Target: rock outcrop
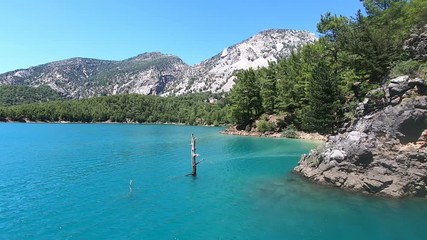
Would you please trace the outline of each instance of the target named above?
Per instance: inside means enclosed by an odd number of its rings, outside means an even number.
[[[374,90],[358,107],[359,119],[354,122],[343,132],[337,135],[329,137],[325,144],[303,156],[294,171],[313,181],[346,189],[394,197],[411,196],[427,197],[427,110],[426,81],[421,79],[410,79],[407,75],[392,80],[382,88]]]
[[[422,28],[417,30],[411,34],[409,39],[407,39],[404,43],[404,50],[408,51],[412,58],[416,59],[417,60],[423,60],[423,61],[427,60],[427,25]]]

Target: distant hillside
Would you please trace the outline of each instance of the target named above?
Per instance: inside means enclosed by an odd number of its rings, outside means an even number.
[[[151,94],[156,95],[163,91],[162,87],[169,81],[172,81],[184,74],[188,67],[182,60],[174,56],[157,53],[146,53],[121,61],[109,61],[93,59],[79,58],[75,58],[49,63],[26,69],[13,71],[0,75],[0,85],[17,85],[36,86],[45,85],[49,86],[56,91],[68,97],[75,99],[106,95],[112,95],[125,92],[134,93]]]
[[[287,30],[268,30],[260,33],[236,45],[226,48],[220,53],[210,59],[190,67],[177,56],[159,53],[146,53],[121,61],[113,61],[83,58],[73,58],[0,74],[0,85],[19,85],[36,87],[45,84],[64,96],[76,99],[124,93],[136,93],[148,95],[163,95],[182,94],[192,92],[228,92],[234,83],[233,73],[238,70],[251,68],[266,67],[269,62],[275,62],[289,56],[291,52],[306,44],[316,41],[314,34],[305,31]]]

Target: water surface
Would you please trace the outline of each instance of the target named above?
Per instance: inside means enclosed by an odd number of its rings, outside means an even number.
[[[219,128],[164,125],[88,124],[8,124],[0,124],[0,239],[426,239],[424,228],[427,222],[427,202],[423,199],[395,200],[350,193],[306,182],[291,172],[302,154],[317,146],[318,142],[219,135]],[[197,178],[183,176],[191,171],[190,152],[190,133],[197,135],[197,152],[201,155]],[[132,194],[129,188],[129,182],[132,178]]]

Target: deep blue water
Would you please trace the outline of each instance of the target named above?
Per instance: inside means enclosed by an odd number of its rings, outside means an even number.
[[[316,147],[317,143],[308,141],[231,136],[219,135],[219,128],[161,125],[89,124],[8,124],[0,124],[0,239],[427,239],[425,228],[427,223],[427,199],[394,200],[352,193],[308,183],[291,172],[301,155]],[[190,133],[197,135],[197,150],[200,155],[197,178],[183,176],[191,171],[190,146]],[[129,188],[129,179],[133,180],[131,194]]]

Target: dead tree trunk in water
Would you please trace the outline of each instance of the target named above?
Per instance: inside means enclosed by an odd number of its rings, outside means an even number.
[[[197,174],[197,164],[196,159],[197,155],[195,151],[196,151],[196,137],[195,139],[194,134],[192,134],[191,137],[191,151],[192,167],[192,171],[191,175],[194,176],[198,175]]]

